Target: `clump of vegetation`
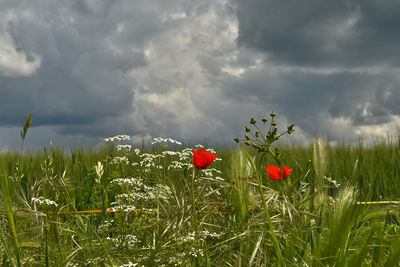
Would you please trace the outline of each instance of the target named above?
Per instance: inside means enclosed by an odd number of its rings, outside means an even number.
[[[245,140],[235,139],[238,143],[245,144],[234,149],[213,149],[199,145],[188,147],[170,138],[155,138],[150,148],[132,146],[127,135],[118,135],[106,139],[103,147],[93,151],[87,151],[81,148],[72,148],[70,155],[53,146],[35,154],[8,152],[0,155],[0,178],[1,194],[0,217],[1,229],[0,258],[3,266],[261,266],[398,266],[400,254],[398,205],[396,201],[400,196],[400,142],[378,144],[369,147],[340,145],[332,148],[321,138],[316,138],[309,147],[284,147],[274,143],[284,134],[292,134],[295,125],[288,126],[284,132],[278,133],[274,112],[268,125],[265,117],[261,119],[265,129],[258,128],[256,119],[252,118],[249,126],[245,127]],[[21,136],[24,142],[31,120],[29,115]],[[385,199],[387,204],[375,204]]]

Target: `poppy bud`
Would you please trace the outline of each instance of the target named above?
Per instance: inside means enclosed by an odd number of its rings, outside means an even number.
[[[276,114],[273,110],[272,113],[270,115],[273,119],[276,115]]]
[[[262,119],[262,120],[265,124],[267,121],[266,117],[264,116]]]
[[[291,124],[293,125],[288,126],[288,134],[291,134],[294,130],[294,128],[295,124]]]
[[[256,119],[252,118],[251,117],[250,124],[256,124]]]
[[[245,133],[245,138],[248,140],[250,140],[250,137],[246,134]]]
[[[237,137],[238,138],[234,138],[234,141],[238,143],[242,140],[241,139]]]
[[[248,132],[252,131],[251,130],[251,128],[249,127],[245,127],[245,131]]]
[[[259,137],[259,133],[258,129],[255,133],[255,136],[258,137]]]

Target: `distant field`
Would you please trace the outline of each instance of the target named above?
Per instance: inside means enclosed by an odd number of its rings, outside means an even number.
[[[51,147],[35,154],[22,154],[11,152],[0,155],[1,190],[2,194],[1,213],[1,266],[220,266],[399,266],[400,252],[399,204],[357,204],[357,202],[392,201],[400,200],[400,147],[398,143],[372,145],[368,147],[340,145],[332,149],[319,138],[311,147],[281,147],[281,166],[288,166],[294,170],[285,180],[273,180],[268,177],[266,166],[277,163],[265,153],[259,153],[254,149],[247,148],[257,170],[257,176],[242,148],[211,151],[219,157],[206,170],[195,169],[195,180],[192,185],[193,172],[192,147],[186,147],[170,139],[159,139],[145,152],[142,147],[130,147],[121,135],[96,151],[86,151],[80,148],[72,148],[70,155],[59,149]],[[260,187],[266,201],[267,210],[263,209]],[[71,213],[81,210],[88,213]],[[262,184],[258,185],[258,175]]]

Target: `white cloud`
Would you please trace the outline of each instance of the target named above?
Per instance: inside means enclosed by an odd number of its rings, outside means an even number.
[[[207,136],[216,137],[224,124],[221,120],[225,117],[221,113],[233,108],[228,102],[223,100],[220,90],[221,84],[227,75],[232,75],[232,73],[223,73],[242,68],[236,66],[237,54],[236,40],[237,36],[237,20],[232,14],[228,14],[220,2],[214,2],[210,4],[204,4],[209,8],[204,8],[200,14],[190,10],[185,12],[179,9],[162,15],[165,25],[164,30],[151,38],[144,48],[147,64],[130,72],[129,76],[134,86],[135,96],[133,102],[135,110],[132,116],[134,125],[140,129],[163,136],[168,136],[193,140]],[[225,110],[219,110],[218,106],[229,107]]]
[[[14,17],[11,12],[7,14],[7,15],[0,20],[0,75],[9,77],[13,77],[30,76],[40,67],[41,63],[41,58],[34,53],[25,51],[21,48],[18,47],[15,41],[11,35],[7,30],[7,25],[12,17]]]

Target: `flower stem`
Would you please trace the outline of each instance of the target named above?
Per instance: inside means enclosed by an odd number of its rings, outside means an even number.
[[[268,209],[265,198],[264,193],[262,186],[260,177],[259,176],[253,161],[250,156],[247,150],[242,146],[242,148],[244,151],[247,157],[256,176],[260,193],[263,207],[265,214],[265,216],[268,222],[269,227],[269,231],[273,240],[278,259],[278,267],[285,266],[279,244],[275,234],[273,225],[269,214]]]
[[[195,173],[196,169],[197,168],[193,167],[192,178],[191,183],[191,187],[192,205],[192,223],[194,228],[195,234],[196,248],[198,245],[198,240],[199,242],[198,235],[198,228],[197,219],[196,206],[195,191],[195,187],[194,183],[195,179]]]

